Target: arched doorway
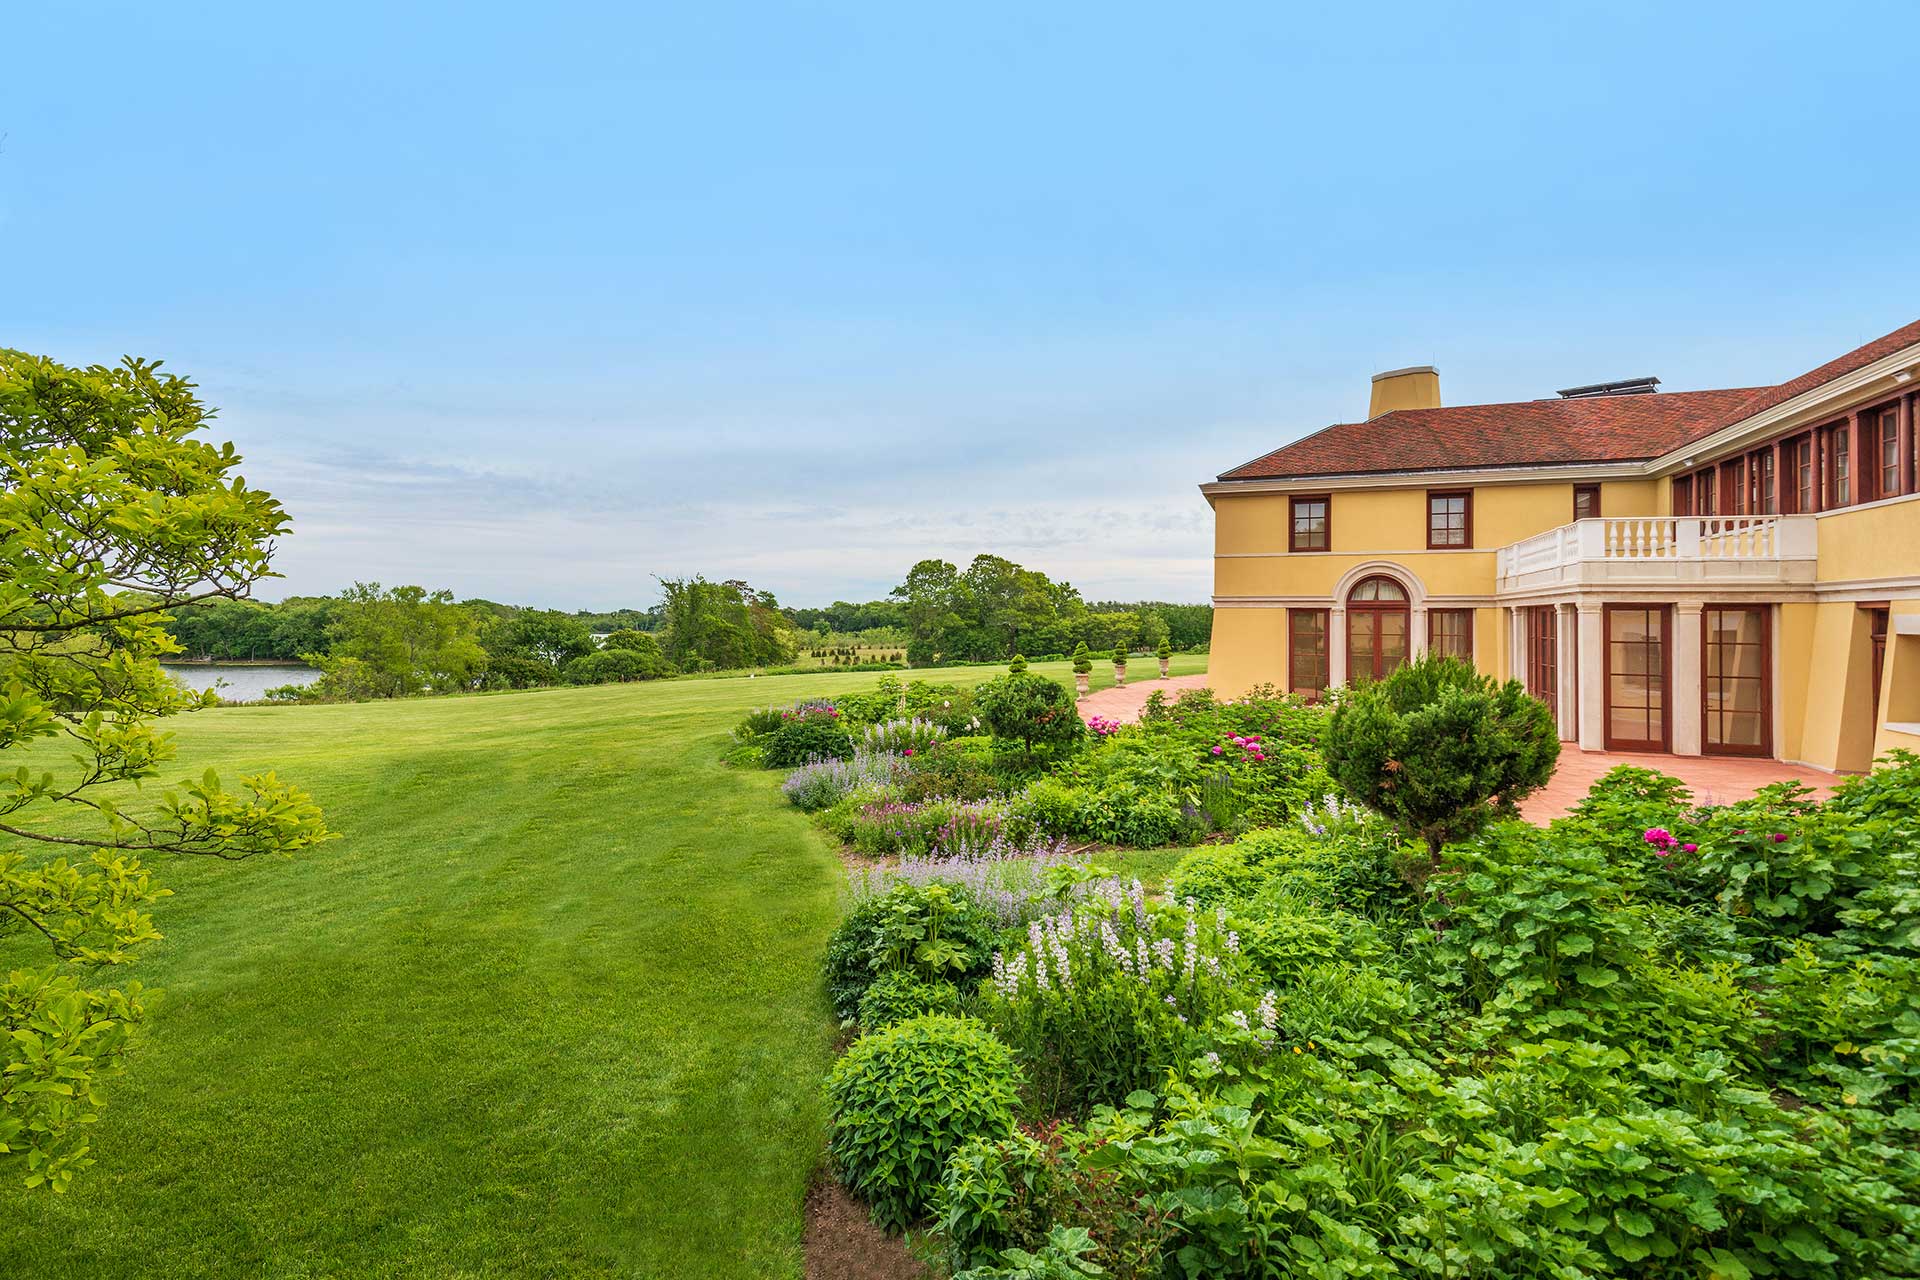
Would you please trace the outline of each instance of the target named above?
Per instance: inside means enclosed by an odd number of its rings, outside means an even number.
[[[1347,598],[1348,680],[1355,684],[1383,678],[1407,661],[1410,647],[1411,611],[1406,588],[1390,577],[1374,575],[1357,582]]]

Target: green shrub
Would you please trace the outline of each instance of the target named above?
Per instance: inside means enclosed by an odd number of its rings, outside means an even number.
[[[1076,645],[1072,655],[1072,669],[1076,674],[1085,675],[1090,673],[1092,669],[1092,660],[1087,645],[1082,641]]]
[[[844,759],[852,756],[855,748],[853,737],[839,715],[828,709],[785,713],[780,724],[760,739],[763,763],[770,768],[793,768],[818,759]]]
[[[1060,750],[1070,749],[1082,739],[1086,731],[1069,690],[1045,676],[1022,673],[1006,675],[981,685],[975,692],[974,707],[983,725],[996,740],[1020,744],[1029,755],[1038,747]]]
[[[1258,879],[1257,873],[1233,846],[1211,845],[1192,850],[1183,856],[1168,877],[1168,894],[1176,901],[1192,900],[1205,908],[1234,902],[1250,893]]]
[[[960,1012],[960,992],[952,983],[947,981],[929,982],[910,969],[896,969],[882,974],[871,983],[859,999],[857,1016],[860,1027],[867,1032],[879,1030],[898,1022],[927,1013],[955,1014]]]
[[[566,681],[574,686],[617,682],[629,682],[664,678],[675,673],[673,666],[657,650],[648,652],[632,648],[607,648],[579,657],[568,663],[563,672]]]
[[[827,1083],[832,1114],[828,1145],[833,1160],[848,1188],[868,1201],[875,1222],[890,1228],[904,1228],[923,1216],[949,1155],[967,1141],[1010,1135],[1021,1076],[1007,1047],[976,1020],[929,1013],[859,1039],[833,1067]]]
[[[1017,1054],[1030,1082],[1029,1104],[1036,1115],[1084,1114],[1096,1105],[1117,1103],[1134,1090],[1159,1084],[1169,1070],[1183,1068],[1202,1053],[1233,1051],[1233,1041],[1250,1036],[1245,1048],[1271,1047],[1272,1003],[1239,950],[1239,938],[1215,912],[1150,906],[1134,880],[1126,903],[1117,911],[1101,900],[1032,923],[1025,940],[1002,954],[980,996],[982,1013]]]
[[[825,964],[826,985],[835,1016],[845,1023],[857,1019],[861,998],[878,977],[891,972],[907,971],[926,981],[947,981],[968,988],[989,973],[997,944],[995,917],[967,896],[943,884],[923,886],[901,882],[885,892],[856,900],[830,939]]]
[[[1034,1276],[1076,1279],[1090,1275],[1109,1280],[1156,1280],[1164,1274],[1161,1255],[1174,1230],[1174,1211],[1153,1204],[1140,1194],[1140,1182],[1085,1167],[1083,1145],[1071,1131],[1050,1127],[1037,1136],[1022,1131],[1000,1139],[979,1139],[961,1146],[948,1161],[934,1206],[946,1263],[956,1280],[1010,1280]],[[1035,1268],[1034,1259],[1049,1259],[1053,1270]]]
[[[1349,793],[1425,843],[1434,862],[1445,844],[1474,834],[1495,818],[1515,814],[1518,801],[1551,778],[1559,753],[1558,731],[1550,711],[1513,680],[1500,685],[1457,658],[1430,655],[1401,667],[1384,680],[1360,686],[1343,699],[1332,717],[1326,744],[1327,769]]]

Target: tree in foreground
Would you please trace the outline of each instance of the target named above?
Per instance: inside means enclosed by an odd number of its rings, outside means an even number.
[[[118,1071],[145,1002],[138,981],[110,985],[104,976],[159,936],[148,909],[165,894],[146,859],[185,854],[232,859],[297,852],[331,837],[310,798],[268,773],[243,778],[228,791],[211,771],[152,803],[130,808],[128,783],[154,778],[174,758],[173,738],[151,722],[216,701],[173,683],[156,659],[178,650],[164,626],[166,612],[208,601],[238,599],[269,572],[272,539],[288,527],[279,503],[244,484],[233,447],[194,439],[209,415],[186,381],[133,358],[118,367],[69,368],[43,358],[0,349],[0,764],[0,853],[0,917],[34,941],[41,955],[0,978],[0,1164],[18,1172],[28,1186],[62,1190],[91,1160],[82,1134],[102,1109],[102,1081]]]
[[[1515,681],[1499,682],[1479,674],[1470,664],[1451,657],[1428,656],[1346,694],[1335,712],[1326,739],[1327,769],[1347,792],[1393,821],[1403,832],[1424,842],[1434,862],[1446,843],[1472,836],[1497,817],[1513,816],[1521,799],[1546,783],[1554,771],[1560,747],[1554,716]]]
[[[992,737],[1003,741],[1020,743],[1029,756],[1038,747],[1069,749],[1078,743],[1086,730],[1073,699],[1065,687],[1046,677],[1020,670],[982,684],[975,692],[974,710]]]

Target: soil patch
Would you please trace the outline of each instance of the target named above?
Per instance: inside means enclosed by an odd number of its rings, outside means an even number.
[[[804,1240],[806,1280],[924,1280],[932,1274],[909,1254],[904,1241],[881,1230],[870,1221],[865,1207],[834,1179],[823,1174],[817,1177],[806,1198]]]

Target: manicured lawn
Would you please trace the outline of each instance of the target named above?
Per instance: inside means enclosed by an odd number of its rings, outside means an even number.
[[[725,767],[725,732],[748,706],[872,686],[874,673],[689,681],[359,706],[223,709],[176,721],[182,756],[170,778],[211,765],[227,775],[269,766],[311,788],[345,838],[297,862],[170,863],[157,922],[168,939],[148,949],[133,975],[166,991],[128,1075],[110,1084],[110,1110],[92,1136],[97,1163],[64,1198],[0,1187],[0,1277],[798,1276],[801,1198],[821,1142],[820,1082],[831,1040],[817,964],[836,917],[842,875],[833,849],[777,793],[778,775]],[[968,667],[934,677],[972,685],[999,671]],[[0,963],[40,960],[10,938]],[[1176,658],[1175,673],[1204,670],[1205,657]],[[1066,680],[1066,663],[1035,667]]]

